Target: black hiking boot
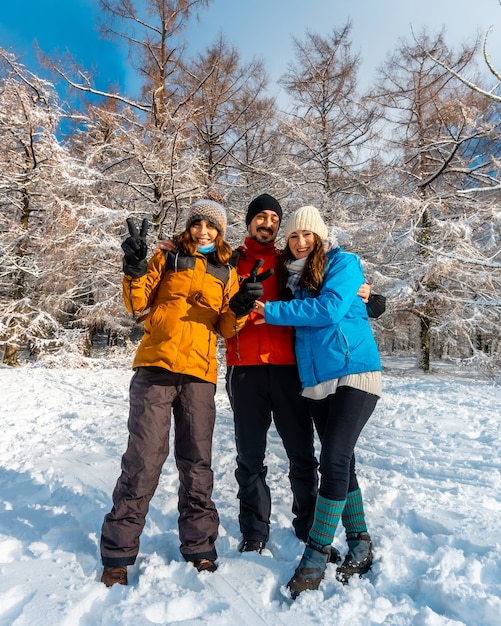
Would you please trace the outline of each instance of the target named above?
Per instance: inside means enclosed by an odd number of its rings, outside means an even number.
[[[245,552],[258,552],[260,555],[265,547],[265,542],[257,540],[242,540],[237,550],[242,553]]]

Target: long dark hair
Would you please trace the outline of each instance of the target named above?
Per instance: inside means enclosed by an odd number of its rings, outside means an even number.
[[[327,257],[324,243],[320,236],[314,233],[314,248],[307,258],[298,284],[299,286],[313,291],[315,295],[319,293],[324,277],[324,273],[327,263]],[[278,280],[280,293],[283,298],[287,293],[287,280],[288,276],[287,265],[290,261],[296,260],[288,245],[281,253],[278,266]]]
[[[222,265],[227,265],[232,254],[232,248],[223,238],[219,230],[217,236],[214,242],[215,250],[211,255],[216,263]],[[173,242],[177,249],[183,253],[192,256],[197,252],[198,246],[191,236],[189,228],[173,237]]]

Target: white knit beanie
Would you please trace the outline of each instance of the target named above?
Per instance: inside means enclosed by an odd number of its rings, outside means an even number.
[[[284,231],[284,235],[287,242],[291,233],[297,230],[306,230],[318,234],[322,240],[326,240],[328,237],[328,228],[324,222],[318,210],[314,206],[308,205],[309,206],[304,206],[295,211],[285,224]]]
[[[224,237],[226,230],[227,220],[225,208],[219,203],[213,200],[207,199],[199,199],[192,204],[188,212],[186,223],[186,229],[189,229],[192,223],[198,220],[205,219],[216,227]]]

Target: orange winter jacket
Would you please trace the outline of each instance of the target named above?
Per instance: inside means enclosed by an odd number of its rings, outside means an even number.
[[[290,365],[296,363],[294,347],[294,340],[293,329],[288,326],[271,326],[267,324],[255,325],[255,320],[262,317],[252,311],[244,328],[235,336],[226,341],[226,361],[228,366],[273,364],[278,365]],[[260,273],[270,269],[274,269],[274,274],[263,282],[264,294],[262,301],[275,301],[279,299],[279,294],[277,278],[277,269],[280,252],[273,243],[262,245],[250,238],[246,238],[243,245],[237,249],[239,256],[237,266],[238,275],[240,280],[248,277],[257,259],[263,259],[264,262],[259,271]]]
[[[144,333],[133,362],[133,368],[144,366],[162,367],[176,373],[188,374],[213,383],[217,382],[216,342],[218,334],[225,338],[233,336],[245,323],[246,317],[237,318],[229,308],[229,300],[239,289],[235,268],[212,264],[203,254],[197,253],[192,256],[176,253],[157,252],[149,261],[146,275],[136,279],[125,274],[123,281],[123,296],[126,307],[134,315],[144,313],[140,319],[144,321]]]

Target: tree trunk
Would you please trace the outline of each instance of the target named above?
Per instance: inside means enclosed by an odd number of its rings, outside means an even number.
[[[430,333],[431,321],[429,317],[423,316],[420,319],[420,343],[419,366],[422,370],[428,372],[430,368]]]
[[[3,359],[3,364],[10,366],[18,366],[19,364],[17,356],[18,356],[18,352],[17,347],[13,346],[14,345],[7,344],[5,348]]]

